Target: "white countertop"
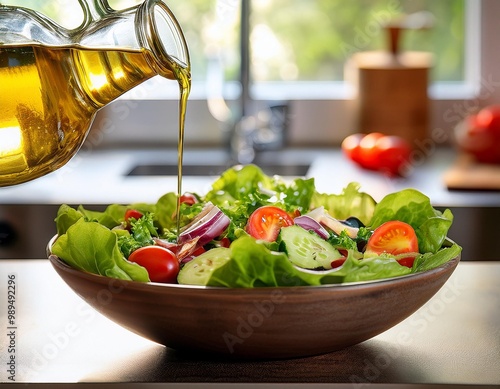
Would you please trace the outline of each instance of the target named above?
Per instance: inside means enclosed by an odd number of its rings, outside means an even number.
[[[177,154],[175,150],[106,150],[80,151],[66,166],[45,177],[17,186],[0,188],[0,204],[97,204],[147,202],[154,202],[165,193],[177,190],[177,176],[127,176],[128,172],[137,164],[160,163],[176,164]],[[464,191],[449,191],[443,183],[442,176],[456,157],[453,151],[448,149],[436,150],[428,159],[416,161],[414,170],[408,178],[390,179],[378,173],[366,171],[359,168],[345,158],[338,149],[287,149],[279,152],[266,152],[265,157],[275,162],[284,163],[312,162],[307,177],[314,177],[318,191],[329,193],[338,193],[350,182],[355,181],[361,184],[361,189],[372,195],[376,200],[380,200],[384,195],[404,188],[413,187],[428,195],[435,206],[500,207],[500,197],[498,192]],[[184,164],[207,163],[227,164],[227,154],[221,150],[187,150],[184,157]],[[182,190],[201,193],[205,192],[216,176],[187,176],[183,178]]]

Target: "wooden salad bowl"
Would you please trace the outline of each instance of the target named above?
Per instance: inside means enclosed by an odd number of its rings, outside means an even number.
[[[432,270],[383,280],[335,285],[283,287],[237,288],[208,287],[126,281],[114,279],[81,271],[70,267],[55,255],[49,255],[50,262],[59,275],[73,291],[100,313],[125,328],[147,339],[178,350],[215,353],[242,358],[287,358],[309,356],[332,352],[367,340],[394,326],[419,309],[444,285],[460,261],[459,256]]]

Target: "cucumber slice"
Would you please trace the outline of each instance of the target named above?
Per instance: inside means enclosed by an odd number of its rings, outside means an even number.
[[[332,269],[331,262],[343,256],[332,245],[315,234],[309,232],[297,225],[287,227],[283,227],[280,232],[281,240],[284,246],[289,259],[292,263],[302,268],[309,269],[315,269],[319,268]]]
[[[177,279],[179,284],[194,285],[201,285],[206,286],[213,272],[218,268],[222,266],[229,261],[231,255],[231,251],[229,248],[219,247],[210,250],[202,254],[185,264],[179,272]]]

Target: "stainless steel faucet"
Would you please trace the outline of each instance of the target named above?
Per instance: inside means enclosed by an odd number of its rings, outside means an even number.
[[[288,105],[280,103],[268,106],[263,109],[256,109],[255,104],[250,95],[250,24],[248,15],[250,11],[250,0],[241,0],[240,34],[240,72],[239,79],[241,87],[237,115],[233,114],[222,97],[222,85],[223,81],[220,77],[220,64],[218,58],[212,58],[209,62],[208,82],[212,85],[208,88],[210,93],[208,101],[210,111],[215,118],[228,127],[228,140],[231,157],[236,163],[247,164],[254,162],[258,151],[281,148],[284,144],[286,127],[288,123]]]

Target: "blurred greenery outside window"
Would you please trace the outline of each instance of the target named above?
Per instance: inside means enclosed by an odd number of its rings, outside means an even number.
[[[301,86],[312,82],[333,85],[343,85],[344,63],[354,52],[386,49],[387,39],[382,26],[397,15],[427,10],[433,14],[435,23],[432,29],[405,32],[401,42],[401,50],[431,51],[435,56],[435,63],[431,73],[431,82],[436,83],[463,83],[466,79],[466,14],[467,0],[251,0],[251,14],[246,16],[250,21],[250,80],[253,85],[268,84],[274,89],[287,85]],[[215,64],[226,93],[238,82],[240,70],[240,0],[165,0],[181,24],[189,47],[192,65],[193,93],[198,88],[206,90],[207,76]],[[78,26],[82,18],[81,8],[77,0],[0,0],[1,4],[18,5],[35,9],[47,15],[65,27],[73,28]],[[113,9],[122,9],[139,4],[142,0],[108,0]]]

